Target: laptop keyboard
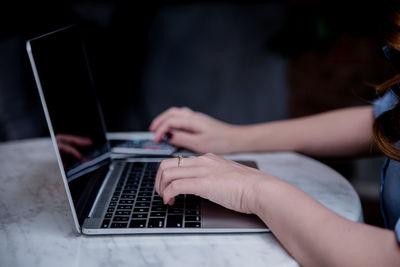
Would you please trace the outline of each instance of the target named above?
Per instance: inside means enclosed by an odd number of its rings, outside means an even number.
[[[102,223],[101,228],[197,228],[201,227],[201,216],[200,205],[201,199],[193,195],[181,195],[177,196],[174,206],[164,205],[161,197],[155,192],[154,187],[155,178],[159,164],[158,162],[145,163],[137,162],[132,163],[127,163],[125,167],[115,190],[111,198]]]

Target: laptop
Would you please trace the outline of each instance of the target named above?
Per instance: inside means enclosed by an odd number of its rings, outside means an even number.
[[[101,110],[91,78],[84,47],[80,37],[77,26],[70,26],[27,41],[27,50],[45,114],[74,221],[76,229],[79,233],[90,235],[115,234],[195,233],[264,232],[269,230],[257,216],[234,212],[193,195],[178,195],[173,206],[164,205],[161,198],[154,190],[155,175],[162,157],[147,157],[113,158],[110,142],[106,136],[106,129]]]

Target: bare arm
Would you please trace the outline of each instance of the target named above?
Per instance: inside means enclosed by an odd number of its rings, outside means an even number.
[[[388,230],[350,221],[338,215],[325,207],[302,191],[275,178],[264,180],[253,190],[257,190],[254,211],[272,230],[275,235],[292,256],[304,266],[392,266],[400,266],[400,248],[393,231]]]
[[[366,155],[376,151],[372,133],[373,115],[371,106],[357,107],[336,110],[306,117],[295,119],[274,122],[261,124],[237,127],[234,131],[234,139],[240,140],[235,148],[236,152],[255,151],[296,151],[307,155],[321,157],[336,157]]]
[[[157,174],[155,186],[156,190],[163,198],[165,203],[173,204],[175,195],[184,194],[195,194],[229,208],[240,212],[256,214],[264,221],[286,249],[302,266],[338,266],[342,267],[353,266],[373,267],[400,266],[400,246],[397,242],[393,231],[387,230],[350,221],[338,215],[324,206],[301,190],[279,179],[263,172],[210,154],[195,158],[184,158],[179,168],[177,164],[177,159],[169,159],[162,162]]]
[[[166,133],[173,133],[169,140],[172,144],[190,149],[196,152],[204,153],[208,152],[221,153],[280,151],[295,151],[312,156],[323,157],[331,157],[364,155],[376,151],[372,134],[372,127],[373,121],[372,106],[365,106],[336,110],[311,116],[294,119],[243,126],[236,126],[216,120],[202,113],[194,112],[187,108],[172,108],[156,117],[149,128],[156,133],[155,141],[160,141]]]

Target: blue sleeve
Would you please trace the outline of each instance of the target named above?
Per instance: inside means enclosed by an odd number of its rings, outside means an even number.
[[[395,231],[398,243],[400,243],[400,217],[397,221],[396,226],[395,224],[395,229],[394,229]]]
[[[397,104],[398,100],[398,98],[396,94],[391,90],[390,90],[383,96],[380,98],[375,100],[373,106],[373,108],[374,116],[377,117],[383,113],[391,109]]]

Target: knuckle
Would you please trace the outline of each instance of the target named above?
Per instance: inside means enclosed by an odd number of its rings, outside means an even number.
[[[179,189],[179,183],[176,179],[174,182],[173,180],[170,184],[169,188],[171,192],[177,192]]]
[[[211,153],[206,153],[204,156],[210,159],[211,159],[215,157],[215,154]]]
[[[173,111],[173,112],[178,110],[178,108],[174,106],[172,107],[171,108],[170,106],[169,111]]]
[[[211,160],[212,160],[210,156],[208,154],[210,153],[205,153],[207,154],[204,154],[198,158],[204,163],[202,164],[210,164]]]
[[[207,159],[206,154],[204,154],[198,157],[198,159],[202,161],[206,161]]]
[[[166,168],[167,164],[167,160],[164,160],[160,163],[159,168],[160,170],[164,170]]]
[[[170,169],[164,169],[162,175],[163,179],[168,180],[172,179],[173,175],[172,177],[172,173]]]
[[[189,108],[185,106],[180,108],[182,109],[181,110],[184,112],[188,113],[192,113],[192,110]]]

